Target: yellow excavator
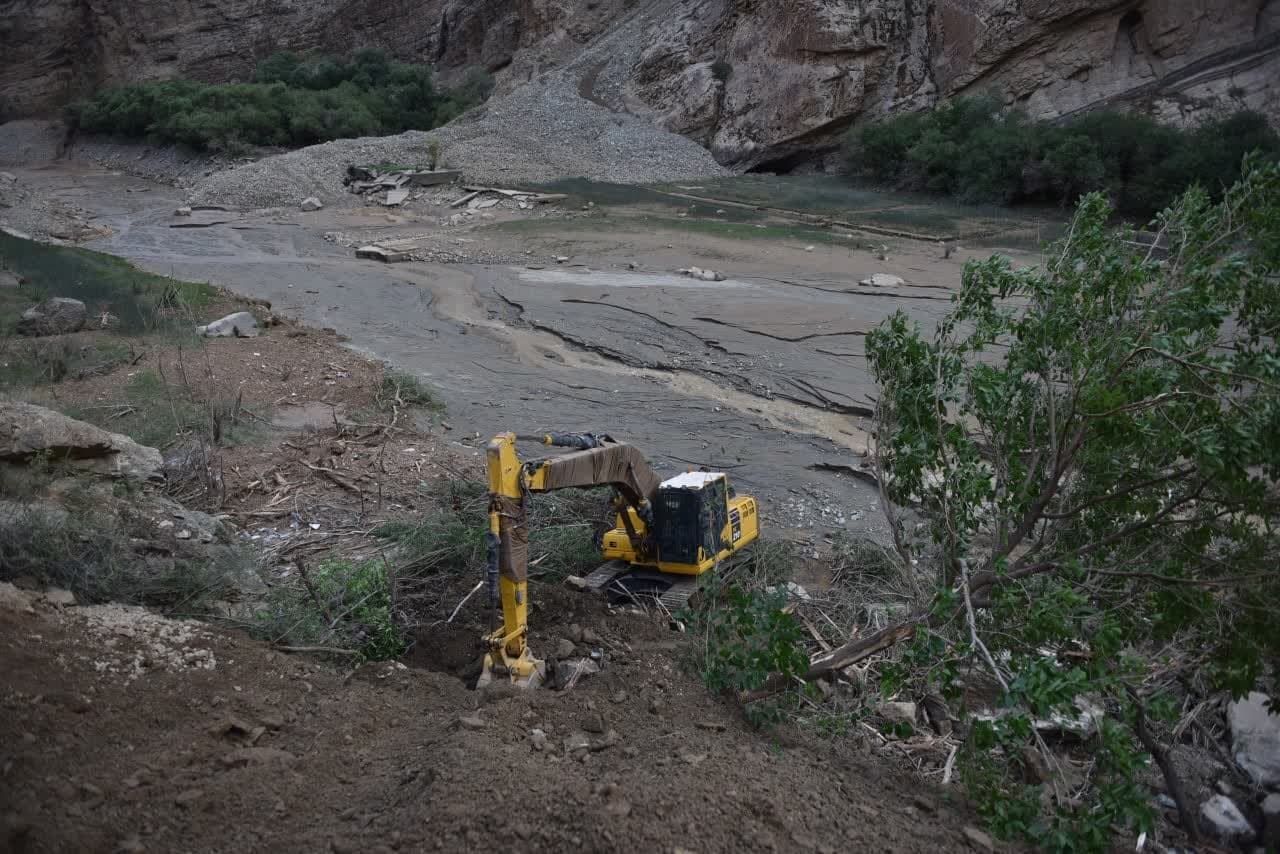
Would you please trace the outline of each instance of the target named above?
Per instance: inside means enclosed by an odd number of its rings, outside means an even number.
[[[528,565],[527,495],[568,488],[612,487],[616,524],[601,537],[601,551],[606,563],[587,577],[588,588],[599,590],[622,581],[623,577],[642,572],[661,587],[663,579],[683,580],[690,588],[696,578],[756,539],[760,533],[756,499],[735,495],[724,472],[689,471],[662,481],[635,447],[603,435],[584,433],[548,433],[530,437],[503,432],[488,443],[489,516],[487,581],[491,608],[501,612],[501,625],[483,638],[487,649],[478,686],[500,678],[522,687],[537,687],[545,679],[545,662],[535,657],[527,645]],[[545,446],[572,449],[567,453],[522,463],[517,454],[516,441],[533,441]]]

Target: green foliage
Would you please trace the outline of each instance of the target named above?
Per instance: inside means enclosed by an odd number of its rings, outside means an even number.
[[[72,591],[80,602],[111,602],[144,605],[166,612],[188,615],[210,613],[214,602],[235,595],[234,575],[250,571],[251,557],[234,548],[218,547],[218,557],[200,560],[177,556],[170,560],[159,559],[139,547],[154,530],[153,519],[130,517],[127,512],[113,512],[101,498],[72,492],[64,498],[65,508],[43,510],[39,504],[0,512],[0,582],[29,577],[40,584]],[[47,480],[39,482],[42,472],[48,479],[57,474],[56,468],[26,466],[23,478],[35,478],[19,485],[12,482],[13,472],[0,477],[1,494],[17,495],[9,489],[18,487],[28,498],[44,493]]]
[[[1259,114],[1244,110],[1185,131],[1165,126],[1146,116],[1102,110],[1066,121],[1034,121],[1018,110],[1005,110],[997,98],[986,96],[954,98],[927,112],[894,116],[851,132],[846,141],[846,154],[852,170],[907,187],[949,194],[971,202],[1051,201],[1071,205],[1084,193],[1097,190],[1109,194],[1119,212],[1146,216],[1172,203],[1189,185],[1199,184],[1216,196],[1236,181],[1242,156],[1255,149],[1273,158],[1280,157],[1280,138]]]
[[[433,392],[422,380],[410,373],[399,371],[387,371],[384,375],[375,400],[379,409],[389,411],[412,407],[418,407],[430,409],[442,409],[443,405],[436,400]]]
[[[387,563],[378,559],[355,564],[334,559],[306,572],[298,587],[274,587],[256,618],[255,633],[274,642],[327,646],[355,651],[362,660],[395,659],[405,651],[406,639],[393,614],[392,578]]]
[[[714,578],[703,589],[704,605],[687,615],[696,633],[704,636],[704,648],[699,666],[704,681],[712,690],[739,692],[760,688],[773,672],[782,674],[789,680],[808,671],[809,660],[802,643],[803,632],[794,617],[782,610],[786,603],[785,590],[778,585],[772,593],[762,589],[749,589]]]
[[[105,312],[118,319],[115,330],[127,334],[151,332],[173,325],[176,319],[186,320],[177,309],[196,310],[209,303],[217,293],[209,284],[188,282],[142,271],[122,258],[82,248],[52,245],[16,237],[0,231],[0,265],[21,275],[25,280],[20,289],[0,289],[0,335],[12,334],[20,314],[34,302],[53,296],[74,298],[86,303],[91,318]]]
[[[237,152],[248,146],[300,146],[340,138],[396,133],[411,129],[429,129],[445,123],[486,99],[493,85],[487,74],[472,72],[455,90],[441,91],[436,87],[430,66],[396,62],[379,50],[357,50],[349,60],[281,53],[261,61],[250,83],[203,84],[184,80],[141,83],[104,90],[69,109],[73,125],[84,131],[184,145],[199,150]]]
[[[401,573],[405,578],[423,579],[444,574],[466,574],[481,578],[485,569],[488,496],[485,484],[457,480],[430,495],[439,509],[415,521],[403,520],[384,523],[374,533],[396,544]],[[567,490],[528,497],[530,576],[559,578],[572,574],[585,574],[602,562],[596,535],[608,510],[606,490]]]
[[[1158,711],[1173,707],[1179,681],[1159,678],[1148,651],[1173,645],[1187,659],[1183,682],[1201,680],[1236,695],[1273,686],[1280,655],[1280,625],[1271,617],[1280,589],[1280,498],[1273,486],[1280,474],[1280,304],[1280,163],[1253,155],[1240,167],[1244,177],[1215,205],[1201,188],[1189,191],[1157,219],[1160,247],[1145,248],[1130,231],[1108,226],[1113,210],[1099,193],[1082,199],[1067,238],[1050,248],[1044,268],[1017,269],[1004,257],[968,262],[953,308],[927,339],[899,312],[867,337],[869,363],[882,388],[878,434],[887,494],[895,504],[923,507],[929,524],[928,558],[937,595],[916,617],[931,649],[916,663],[963,660],[985,668],[999,681],[1005,714],[996,725],[977,725],[967,746],[976,800],[1001,835],[1021,834],[1049,850],[1106,850],[1111,827],[1145,828],[1151,818],[1138,784],[1152,739],[1135,722],[1143,718],[1158,734]],[[1042,808],[1021,783],[1028,753],[1040,745],[1029,722],[1059,713],[1072,715],[1083,696],[1107,712],[1088,744],[1095,766],[1081,791]],[[1115,153],[1101,146],[1094,153],[1105,161]]]

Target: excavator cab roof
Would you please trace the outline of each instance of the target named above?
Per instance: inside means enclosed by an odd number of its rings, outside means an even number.
[[[659,489],[700,489],[720,478],[725,478],[724,473],[717,472],[689,471],[660,482]]]

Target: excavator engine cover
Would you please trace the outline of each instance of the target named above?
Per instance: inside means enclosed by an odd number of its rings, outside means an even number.
[[[659,559],[664,563],[697,564],[707,555],[716,555],[726,544],[721,543],[721,533],[728,520],[726,497],[727,484],[723,475],[701,472],[690,472],[663,482],[659,488],[655,514]]]

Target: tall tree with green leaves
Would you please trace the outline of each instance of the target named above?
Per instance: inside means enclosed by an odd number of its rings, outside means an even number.
[[[1190,834],[1196,821],[1168,757],[1169,733],[1186,697],[1216,691],[1274,690],[1280,648],[1280,385],[1280,164],[1257,157],[1245,160],[1242,179],[1216,203],[1194,188],[1158,217],[1156,239],[1139,241],[1129,229],[1112,227],[1110,207],[1099,193],[1083,198],[1066,237],[1050,249],[1043,267],[1019,268],[1003,257],[968,262],[953,310],[928,336],[898,313],[868,337],[868,360],[881,388],[876,452],[887,508],[903,561],[927,568],[935,592],[926,605],[902,621],[813,660],[806,677],[815,678],[898,644],[907,646],[896,667],[958,699],[966,671],[984,669],[999,693],[998,714],[971,722],[962,765],[981,808],[1000,835],[1021,835],[1049,850],[1104,850],[1115,826],[1148,829],[1154,817],[1143,779],[1149,755],[1164,773]],[[1088,772],[1074,773],[1047,747],[1036,722],[1054,718],[1087,720]]]

